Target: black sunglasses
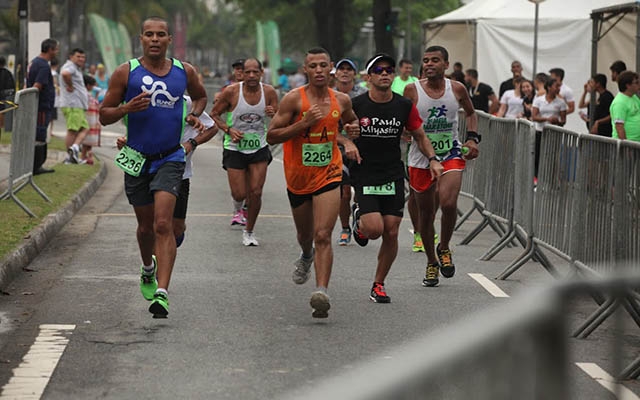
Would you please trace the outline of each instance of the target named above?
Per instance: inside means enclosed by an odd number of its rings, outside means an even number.
[[[383,67],[379,66],[375,66],[371,68],[370,72],[374,74],[382,74],[383,71],[387,73],[388,74],[392,74],[395,72],[395,68],[393,66]]]

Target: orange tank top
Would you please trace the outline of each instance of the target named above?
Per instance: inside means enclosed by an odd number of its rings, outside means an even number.
[[[283,162],[286,181],[288,190],[295,194],[308,194],[313,193],[333,182],[340,182],[342,178],[342,158],[337,145],[337,134],[339,133],[340,107],[334,92],[330,88],[330,109],[328,114],[311,128],[283,143]],[[299,89],[301,100],[301,111],[295,122],[302,120],[304,113],[311,107],[304,87]]]

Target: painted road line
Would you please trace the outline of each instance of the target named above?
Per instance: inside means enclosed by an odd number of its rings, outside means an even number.
[[[490,280],[482,274],[476,273],[469,273],[468,275],[475,280],[492,295],[495,297],[508,298],[509,296]]]
[[[13,376],[0,390],[0,399],[11,399],[20,398],[39,399],[42,395],[66,347],[68,343],[71,332],[75,329],[75,325],[45,325],[39,325],[40,331],[33,344],[23,358],[19,366],[12,371]]]
[[[614,378],[596,364],[594,363],[582,363],[576,362],[575,364],[602,386],[614,394],[619,394],[618,400],[640,400],[638,396],[626,387],[616,382]]]

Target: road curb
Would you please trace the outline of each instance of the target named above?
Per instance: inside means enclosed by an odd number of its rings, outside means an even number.
[[[14,251],[6,256],[0,263],[0,289],[4,288],[44,249],[51,240],[71,219],[87,202],[96,192],[104,181],[107,175],[107,169],[106,162],[103,159],[100,170],[96,176],[85,184],[62,208],[51,214],[47,215],[39,225],[26,235],[27,239]]]

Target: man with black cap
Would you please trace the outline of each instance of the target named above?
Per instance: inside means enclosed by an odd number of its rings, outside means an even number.
[[[349,221],[350,217],[350,212],[351,190],[349,168],[353,162],[347,158],[344,152],[344,147],[340,145],[343,161],[343,174],[341,188],[341,203],[339,217],[341,222],[342,230],[338,242],[339,246],[345,246],[350,243],[352,234]],[[336,90],[349,95],[352,99],[359,95],[367,92],[367,88],[359,85],[355,85],[355,76],[357,68],[353,61],[345,58],[337,62],[335,68]]]
[[[392,91],[391,87],[395,72],[395,59],[385,54],[378,54],[369,60],[366,65],[370,88],[368,92],[353,99],[353,109],[359,119],[360,127],[360,135],[354,141],[362,159],[361,163],[353,165],[351,169],[352,179],[355,189],[356,202],[353,207],[353,237],[359,245],[365,246],[369,239],[382,238],[374,281],[369,298],[376,303],[389,303],[390,299],[385,290],[384,281],[398,252],[398,231],[403,216],[404,202],[404,167],[400,145],[401,137],[405,129],[413,138],[416,147],[428,159],[432,179],[438,179],[443,169],[430,142],[422,128],[422,120],[414,104],[408,99]]]

